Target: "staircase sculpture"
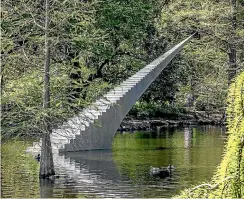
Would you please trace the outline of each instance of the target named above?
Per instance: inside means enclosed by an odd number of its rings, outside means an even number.
[[[57,129],[53,129],[51,136],[52,146],[53,151],[65,152],[72,151],[92,150],[107,149],[111,149],[114,136],[122,121],[126,115],[135,103],[150,85],[158,76],[161,72],[190,39],[195,35],[193,34],[186,39],[146,66],[121,84],[110,91],[91,105],[86,108],[78,115],[71,118]],[[33,147],[26,150],[33,150],[40,151],[40,143],[34,143]]]

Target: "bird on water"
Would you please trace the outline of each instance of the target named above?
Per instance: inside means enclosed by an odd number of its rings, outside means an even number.
[[[176,168],[172,165],[167,166],[169,167],[158,167],[160,168],[156,167],[152,167],[151,165],[150,170],[150,175],[155,176],[162,177],[160,178],[167,177],[168,177],[172,175],[172,171]]]

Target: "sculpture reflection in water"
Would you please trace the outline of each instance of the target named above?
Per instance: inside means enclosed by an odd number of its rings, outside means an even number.
[[[60,177],[51,184],[43,183],[41,186],[41,197],[77,197],[81,196],[90,197],[120,197],[124,198],[131,197],[156,197],[161,196],[166,197],[170,197],[180,190],[182,186],[186,187],[191,184],[194,184],[201,180],[210,179],[213,172],[214,166],[220,162],[223,141],[219,138],[221,134],[218,129],[212,129],[217,133],[204,133],[208,129],[190,128],[182,128],[184,129],[164,130],[160,132],[138,132],[119,135],[115,137],[113,151],[107,150],[76,152],[69,152],[62,155],[54,155],[54,160],[57,173]],[[166,175],[162,178],[150,175],[150,166],[153,165],[156,169],[170,164],[174,165],[176,169],[171,176]],[[214,152],[209,153],[213,148]],[[54,191],[47,191],[52,188]]]

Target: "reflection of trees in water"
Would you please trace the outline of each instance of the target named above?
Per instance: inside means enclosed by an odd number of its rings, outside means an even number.
[[[220,139],[221,129],[216,127],[212,128],[210,127],[201,126],[199,127],[188,127],[180,129],[160,129],[160,131],[148,133],[145,135],[139,135],[131,134],[127,136],[116,137],[114,143],[114,160],[120,172],[136,180],[138,171],[142,173],[147,171],[148,167],[153,166],[157,167],[166,166],[169,164],[175,165],[177,168],[181,168],[190,175],[193,172],[195,176],[207,176],[213,172],[214,165],[218,164],[221,158],[220,154],[221,154],[223,144],[223,140]],[[146,181],[147,179],[142,176],[141,179]],[[205,168],[211,167],[211,169],[207,169]],[[141,167],[136,166],[138,165],[142,165]],[[198,169],[203,167],[204,169]]]
[[[53,191],[54,185],[54,181],[52,181],[48,179],[40,179],[40,197],[43,198],[53,198]]]
[[[135,131],[134,135],[133,133],[133,138],[135,134],[137,138],[167,138],[171,139],[173,137],[174,133],[178,131],[180,129],[174,126],[167,127],[161,126],[163,127],[159,127],[154,131]],[[124,134],[129,134],[128,132],[124,132]]]
[[[138,183],[142,184],[148,181],[152,178],[149,173],[150,166],[160,167],[161,166],[167,166],[170,161],[169,157],[171,157],[165,153],[162,154],[162,150],[156,150],[162,146],[165,148],[169,148],[169,146],[166,146],[165,143],[166,140],[162,138],[157,140],[157,132],[145,133],[139,133],[122,136],[120,135],[116,137],[114,141],[113,154],[113,158],[118,169],[118,170],[122,176],[128,176],[134,183]],[[166,149],[168,152],[170,150]]]
[[[77,198],[78,194],[78,190],[75,187],[76,184],[77,186],[77,182],[73,179],[69,178],[68,176],[64,176],[61,180],[59,179],[52,179],[54,180],[46,179],[40,179],[40,197],[43,198],[56,198],[61,196],[63,198]]]
[[[190,127],[185,127],[184,130],[184,149],[185,147],[184,154],[184,161],[186,165],[189,165],[191,162],[191,153],[190,149],[192,145],[192,141],[193,129]]]
[[[156,180],[149,174],[150,166],[157,167],[166,167],[170,164],[173,165],[177,164],[176,161],[176,153],[178,156],[178,150],[174,147],[182,147],[182,144],[177,144],[183,141],[182,137],[175,136],[175,134],[182,134],[177,131],[175,127],[172,128],[162,128],[158,131],[154,132],[138,132],[134,134],[119,135],[115,138],[113,152],[115,163],[120,173],[127,176],[135,182],[137,182],[137,178],[142,184],[147,183],[151,180]]]
[[[192,143],[192,141],[193,129],[189,127],[185,127],[184,130],[184,147],[187,149],[191,147]]]

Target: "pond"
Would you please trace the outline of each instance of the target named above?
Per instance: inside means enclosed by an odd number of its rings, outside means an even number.
[[[27,146],[26,141],[10,141],[2,145],[2,162],[1,166],[2,178],[1,196],[4,198],[17,197],[30,198],[67,198],[90,197],[116,197],[125,198],[129,197],[138,198],[146,197],[155,198],[159,197],[163,198],[167,198],[175,195],[185,188],[204,182],[209,181],[215,170],[216,166],[220,163],[225,139],[225,130],[219,127],[209,126],[196,126],[198,127],[176,128],[172,128],[162,129],[157,132],[140,132],[116,134],[113,144],[113,150],[92,151],[82,152],[70,152],[64,155],[54,155],[56,174],[60,177],[51,182],[46,180],[39,181],[38,176],[39,165],[34,159],[27,154],[23,153]],[[170,164],[175,166],[171,176],[163,178],[150,175],[150,167],[166,167]]]

